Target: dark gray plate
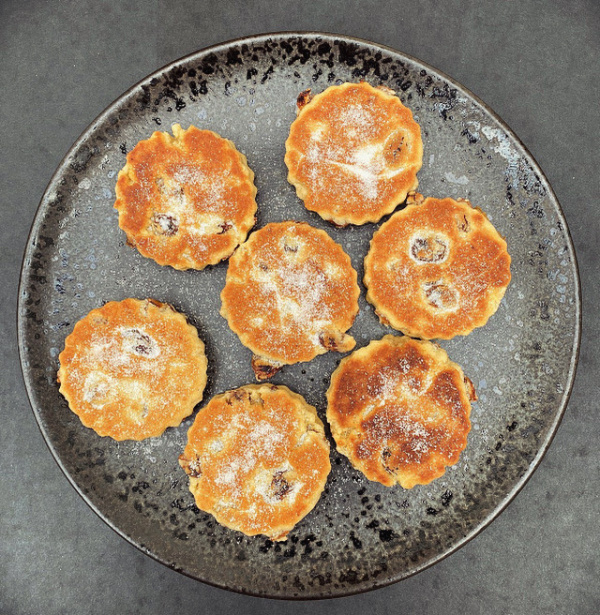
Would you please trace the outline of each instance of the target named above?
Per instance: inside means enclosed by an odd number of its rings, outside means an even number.
[[[18,309],[18,329],[23,372],[32,407],[51,452],[75,488],[102,519],[138,548],[174,569],[216,586],[263,596],[312,598],[343,595],[375,588],[405,578],[447,556],[487,525],[518,492],[539,462],[559,424],[572,385],[579,343],[580,301],[575,255],[559,204],[535,161],[505,124],[468,91],[430,67],[390,49],[359,40],[314,33],[287,33],[252,37],[204,50],[167,66],[128,91],[95,120],[69,152],[52,179],[40,205],[24,257]],[[294,529],[287,543],[275,544],[262,537],[249,538],[224,528],[196,508],[177,460],[194,417],[154,440],[118,443],[84,428],[59,394],[56,379],[59,353],[76,320],[105,301],[149,297],[168,302],[189,316],[206,343],[210,364],[205,402],[216,393],[253,381],[249,353],[218,314],[227,263],[203,271],[180,272],[159,266],[126,246],[113,207],[115,177],[136,142],[176,122],[212,129],[235,142],[256,173],[259,206],[258,225],[285,219],[305,220],[325,230],[348,251],[362,279],[364,256],[376,225],[337,230],[306,210],[286,181],[284,142],[295,113],[296,95],[308,86],[319,92],[331,84],[361,80],[394,88],[414,113],[422,128],[425,149],[419,189],[424,195],[466,197],[483,209],[507,240],[513,260],[513,281],[497,313],[484,328],[443,345],[474,382],[480,397],[472,412],[473,429],[461,461],[433,484],[406,491],[369,482],[334,451],[328,487],[314,511]],[[341,355],[330,353],[306,364],[287,367],[273,379],[304,395],[324,419],[326,386]],[[386,333],[362,294],[359,315],[352,331],[360,347]]]

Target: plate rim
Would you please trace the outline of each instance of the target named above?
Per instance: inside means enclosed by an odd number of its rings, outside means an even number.
[[[171,61],[139,80],[107,105],[79,135],[65,154],[48,182],[37,207],[27,238],[21,263],[17,293],[16,318],[17,342],[21,372],[29,403],[44,441],[54,460],[70,484],[91,510],[118,535],[144,554],[170,569],[210,586],[244,595],[281,600],[306,601],[341,598],[380,589],[407,579],[433,566],[456,552],[486,529],[510,504],[530,480],[552,443],[564,416],[574,388],[581,347],[582,327],[582,297],[580,273],[573,239],[561,205],[549,181],[535,158],[520,138],[490,106],[466,87],[439,69],[413,56],[389,46],[358,37],[323,31],[282,30],[238,37],[204,47]],[[33,251],[32,240],[37,234],[48,209],[47,198],[57,179],[63,175],[73,154],[80,148],[103,120],[120,104],[125,102],[153,79],[191,60],[235,46],[255,44],[273,39],[284,40],[291,37],[319,38],[350,43],[382,50],[423,68],[465,93],[499,124],[512,142],[516,143],[530,163],[556,206],[556,214],[563,228],[571,261],[575,291],[575,325],[573,350],[570,358],[566,384],[559,407],[537,452],[525,471],[496,507],[464,536],[449,548],[407,572],[376,580],[367,587],[346,587],[343,591],[332,594],[297,596],[261,593],[240,587],[234,587],[197,576],[162,558],[126,534],[100,511],[77,484],[64,465],[47,432],[39,409],[35,403],[34,387],[26,367],[26,325],[24,317],[23,293],[29,273],[27,262]]]

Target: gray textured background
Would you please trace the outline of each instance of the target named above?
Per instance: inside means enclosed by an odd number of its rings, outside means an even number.
[[[3,417],[0,442],[0,614],[31,613],[219,613],[242,612],[415,613],[596,613],[600,610],[599,567],[598,439],[600,435],[598,365],[592,343],[598,335],[598,167],[600,4],[594,0],[497,2],[458,1],[365,2],[337,1],[258,3],[191,1],[118,1],[0,2],[1,149],[0,180],[3,220],[1,227],[2,323],[0,334],[4,349],[0,377]],[[59,471],[41,438],[25,395],[16,351],[15,310],[20,262],[29,227],[46,184],[70,145],[103,108],[139,79],[173,59],[207,45],[252,33],[293,29],[322,30],[366,38],[416,56],[452,76],[487,102],[517,133],[540,163],[562,204],[579,257],[584,301],[584,335],[576,387],[560,430],[538,471],[510,507],[482,534],[444,562],[400,584],[360,596],[310,604],[293,604],[243,597],[199,584],[159,565],[119,538],[89,510]]]

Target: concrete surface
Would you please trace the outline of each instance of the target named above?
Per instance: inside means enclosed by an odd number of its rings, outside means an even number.
[[[0,2],[0,192],[2,220],[0,243],[2,369],[0,373],[2,420],[0,436],[0,614],[157,613],[335,613],[591,614],[600,612],[599,559],[600,548],[598,483],[600,460],[597,443],[600,437],[598,358],[594,350],[599,335],[598,198],[600,164],[598,82],[600,67],[600,5],[595,0],[447,1],[423,0],[398,1],[318,0],[314,2],[208,2],[204,0],[83,0],[12,2]],[[562,204],[578,254],[583,291],[584,325],[580,363],[574,392],[559,432],[537,472],[509,508],[475,540],[443,562],[397,585],[358,596],[317,603],[288,603],[245,597],[203,585],[165,568],[124,542],[89,510],[55,465],[38,430],[22,382],[16,344],[15,318],[19,270],[29,227],[48,180],[73,141],[106,106],[138,80],[168,62],[203,47],[243,35],[280,30],[318,30],[363,37],[413,55],[449,74],[483,99],[513,128],[540,163]]]

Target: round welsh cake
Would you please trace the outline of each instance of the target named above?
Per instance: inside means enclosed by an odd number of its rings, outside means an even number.
[[[410,336],[426,339],[449,339],[457,335],[466,335],[476,328],[484,325],[497,309],[511,279],[510,262],[506,241],[500,236],[483,212],[464,200],[424,198],[418,193],[407,198],[407,207],[396,213],[375,232],[365,262],[364,282],[367,288],[367,300],[373,304],[381,321]]]
[[[253,233],[230,259],[224,288],[221,294],[222,303],[221,312],[243,344],[254,352],[253,366],[257,379],[262,380],[268,378],[284,365],[308,361],[330,350],[345,352],[354,348],[355,340],[345,332],[350,328],[358,312],[358,297],[360,293],[356,273],[347,254],[326,233],[307,224],[289,221],[269,224]]]
[[[186,318],[168,305],[149,299],[144,301],[130,298],[119,302],[110,302],[92,311],[75,325],[73,332],[66,338],[64,351],[59,356],[60,366],[58,377],[61,392],[67,400],[72,411],[77,414],[84,425],[91,428],[101,436],[109,436],[116,440],[138,440],[161,435],[166,428],[179,425],[184,418],[191,414],[195,405],[201,401],[206,382],[207,361],[203,345],[195,328],[188,324]]]
[[[161,265],[169,265],[176,269],[202,269],[229,257],[236,247],[243,241],[254,224],[256,210],[254,174],[247,164],[245,156],[238,151],[232,142],[211,131],[191,126],[185,131],[177,123],[172,128],[173,136],[166,132],[156,132],[148,139],[139,142],[127,156],[127,163],[118,176],[115,207],[119,213],[119,226],[126,233],[129,244],[137,248],[141,254],[154,260]]]
[[[286,145],[285,161],[288,168],[288,179],[307,208],[339,226],[376,222],[383,216],[392,212],[418,184],[417,173],[422,165],[422,144],[420,128],[411,112],[389,88],[372,86],[365,82],[332,86],[312,97],[309,89],[298,97],[298,114],[291,126]]]
[[[276,541],[286,540],[288,532],[314,508],[324,488],[330,469],[329,446],[315,408],[307,404],[304,398],[284,387],[264,384],[245,386],[214,397],[198,415],[188,433],[188,443],[178,461],[189,477],[191,491],[199,508],[213,515],[222,525],[250,536],[262,534]]]
[[[387,335],[378,341],[374,341],[343,359],[333,374],[327,394],[327,418],[339,451],[349,458],[350,462],[369,479],[390,486],[398,484],[407,489],[419,484],[427,484],[444,473],[447,466],[457,463],[461,452],[465,449],[470,426],[471,401],[476,399],[474,388],[459,366],[448,359],[446,352],[435,344],[410,338]]]

